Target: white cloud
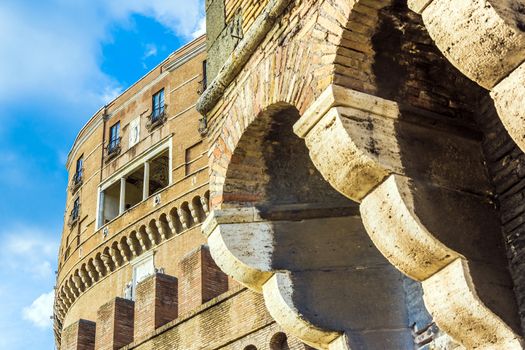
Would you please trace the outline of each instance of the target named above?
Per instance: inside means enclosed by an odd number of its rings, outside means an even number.
[[[150,57],[156,56],[158,52],[158,50],[155,44],[147,44],[146,46],[146,50],[144,54],[143,59],[146,59]]]
[[[29,321],[39,328],[47,328],[51,327],[52,323],[50,317],[53,313],[54,290],[50,292],[42,294],[38,298],[34,300],[30,306],[25,307],[22,311],[22,315],[23,319]]]
[[[192,37],[195,38],[196,38],[206,33],[206,17],[204,16],[198,21],[198,25],[196,30],[192,33]]]
[[[59,237],[59,233],[53,234],[46,234],[38,228],[28,227],[19,225],[15,226],[1,234],[2,240],[0,247],[3,253],[0,259],[0,264],[5,267],[9,267],[12,271],[16,271],[26,273],[35,278],[44,280],[52,278],[53,274],[52,262],[56,260],[58,255],[58,243],[49,237]]]
[[[199,28],[199,21],[203,13],[203,1],[173,0],[44,0],[36,2],[31,0],[2,0],[0,4],[0,104],[21,101],[34,103],[38,98],[42,101],[53,100],[60,103],[71,102],[93,107],[105,103],[113,94],[107,93],[121,90],[120,84],[100,70],[102,58],[102,44],[113,40],[110,36],[112,27],[127,25],[132,15],[138,14],[152,18],[171,30],[175,35],[190,39]]]

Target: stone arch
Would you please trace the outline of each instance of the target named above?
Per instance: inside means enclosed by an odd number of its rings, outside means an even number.
[[[499,0],[454,2],[449,0],[444,1],[420,0],[408,0],[409,6],[422,17],[426,27],[436,45],[453,65],[479,85],[491,91],[499,116],[510,135],[522,150],[525,151],[525,112],[522,107],[522,102],[525,98],[525,1],[503,1]]]
[[[270,350],[289,350],[288,341],[286,334],[282,332],[278,332],[272,336],[269,346]]]
[[[243,348],[245,349],[242,350],[257,350],[257,347],[254,345],[249,345]]]
[[[189,203],[186,201],[181,204],[179,209],[178,210],[179,216],[182,223],[184,229],[188,229],[192,227],[195,223],[190,211],[189,207]]]
[[[217,212],[205,225],[213,255],[223,269],[248,286],[264,293],[276,303],[267,307],[282,311],[280,322],[289,322],[306,331],[300,337],[315,333],[322,347],[341,336],[312,326],[289,311],[290,299],[280,291],[294,288],[289,274],[274,274],[267,256],[256,262],[238,258],[252,247],[238,247],[238,254],[233,253],[225,232],[212,236],[224,224],[267,220],[256,206],[267,193],[248,181],[238,181],[228,173],[230,163],[237,162],[235,153],[253,123],[271,109],[295,105],[301,117],[294,127],[296,134],[305,139],[312,161],[327,181],[342,194],[359,203],[364,224],[373,241],[394,266],[410,277],[422,282],[429,297],[430,286],[458,297],[447,298],[446,293],[425,299],[439,326],[467,346],[503,346],[511,348],[521,347],[515,311],[504,307],[515,303],[501,250],[495,214],[487,194],[490,188],[482,166],[483,160],[479,147],[479,135],[466,102],[472,96],[487,94],[449,67],[445,67],[446,60],[436,53],[420,19],[408,10],[403,1],[322,1],[317,8],[323,20],[310,27],[298,26],[297,39],[286,37],[273,52],[255,53],[251,64],[239,74],[238,84],[226,90],[221,107],[214,111],[219,127],[211,128],[212,146],[210,160],[211,207]],[[428,63],[429,57],[438,68],[430,78],[443,78],[445,101],[425,84],[424,70],[416,64]],[[455,229],[454,234],[448,234],[432,220],[440,216],[452,224],[462,218],[477,218],[477,224],[447,226]],[[394,29],[391,43],[403,48],[405,55],[384,55],[395,47],[379,47],[388,28]],[[460,287],[448,285],[437,274],[449,270],[464,284]],[[446,208],[460,208],[446,217],[442,209],[432,205],[429,193],[437,194]],[[427,272],[422,274],[405,266],[413,257],[415,253]],[[462,303],[465,308],[459,325],[449,310]],[[412,55],[424,61],[408,66],[399,61]],[[385,80],[391,62],[399,69],[391,81]],[[481,254],[471,242],[483,242],[492,248]],[[375,209],[388,214],[391,207],[396,207],[395,215],[373,216]],[[226,212],[234,208],[240,209],[236,218]],[[405,30],[419,47],[402,36]],[[384,237],[391,237],[391,245],[381,244]],[[398,230],[391,220],[404,221]],[[462,91],[473,91],[473,95],[460,95]],[[479,272],[483,265],[490,267],[483,273]],[[401,8],[400,16],[396,17],[395,8]],[[483,288],[492,284],[503,288]],[[396,245],[397,241],[405,241],[405,246]],[[471,329],[462,326],[475,323]],[[483,237],[483,229],[491,232]],[[290,333],[297,336],[298,328]]]
[[[359,217],[357,204],[338,193],[323,178],[311,161],[305,143],[294,134],[292,126],[300,117],[298,109],[286,103],[278,103],[263,111],[246,129],[239,140],[229,162],[223,185],[221,209],[215,209],[204,226],[212,256],[221,269],[250,288],[263,293],[266,305],[270,313],[283,329],[306,343],[321,349],[341,349],[374,347],[406,348],[414,345],[406,316],[406,303],[402,275],[388,263],[371,242]],[[368,311],[366,318],[357,310],[364,306]],[[323,301],[316,299],[315,295],[324,295]],[[355,273],[357,264],[364,269]],[[366,279],[367,287],[362,286]]]
[[[177,234],[181,232],[182,230],[182,224],[180,218],[178,214],[178,211],[176,207],[173,207],[169,212],[167,216],[169,226],[173,234]]]
[[[366,38],[358,42],[369,44],[360,51],[372,50],[373,57],[362,62],[371,74],[367,85],[341,77],[338,84],[328,88],[312,105],[295,126],[295,132],[306,140],[312,159],[325,178],[344,195],[358,202],[365,226],[375,244],[396,268],[423,284],[426,304],[440,327],[468,348],[488,348],[496,346],[507,348],[521,348],[521,340],[512,287],[505,261],[497,216],[486,194],[490,192],[490,185],[486,176],[476,127],[467,103],[469,96],[455,98],[463,85],[476,93],[470,97],[485,96],[487,91],[477,88],[445,61],[432,46],[420,52],[410,41],[412,37],[431,43],[420,19],[408,10],[402,1],[384,1],[376,7],[377,22],[365,30],[353,17],[363,15],[359,7],[368,5],[357,1],[345,29],[355,35],[366,34]],[[412,97],[406,87],[419,86],[418,64],[423,64],[428,57],[433,57],[436,73],[449,89],[440,92],[455,102],[447,106],[437,96],[427,93],[424,80],[418,96]],[[402,60],[414,56],[415,67],[405,66]],[[456,283],[451,285],[445,276],[454,276]],[[341,64],[338,72],[353,71]],[[395,55],[390,51],[397,47],[401,50]],[[342,44],[351,36],[343,34]]]

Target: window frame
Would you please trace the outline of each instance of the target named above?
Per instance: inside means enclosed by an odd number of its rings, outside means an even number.
[[[117,122],[110,126],[109,132],[108,147],[107,145],[108,153],[110,154],[114,153],[119,148],[120,144],[120,121],[117,121]]]
[[[83,160],[84,156],[83,154],[77,159],[76,163],[75,180],[76,184],[77,183],[82,179],[83,175],[84,159]]]
[[[164,87],[157,92],[157,93],[153,94],[152,99],[152,107],[151,122],[154,123],[158,121],[163,115],[165,111],[165,98]]]

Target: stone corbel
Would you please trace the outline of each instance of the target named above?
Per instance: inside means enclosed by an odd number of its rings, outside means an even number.
[[[154,233],[152,229],[148,223],[145,227],[145,230],[150,241],[152,246],[157,244],[160,243],[156,241],[156,238]]]
[[[178,208],[177,209],[177,215],[178,215],[182,225],[183,230],[187,230],[189,226],[188,227],[187,213],[185,210]]]
[[[160,220],[156,220],[155,223],[156,226],[160,234],[162,242],[163,241],[167,239],[167,233],[164,225]]]
[[[295,133],[305,139],[312,161],[328,182],[345,196],[360,203],[361,216],[366,229],[377,248],[399,270],[410,277],[422,282],[425,293],[425,302],[439,327],[467,348],[488,349],[523,349],[512,286],[504,259],[498,220],[486,195],[490,188],[484,174],[478,141],[445,125],[440,126],[430,123],[427,127],[416,114],[421,111],[407,111],[393,102],[333,85],[319,97],[294,126]]]
[[[383,342],[374,343],[374,339],[390,338],[396,340],[389,344],[394,348],[405,348],[412,339],[403,317],[405,304],[401,275],[384,258],[373,245],[365,231],[354,204],[349,201],[343,206],[319,207],[317,213],[326,213],[311,219],[312,207],[271,207],[271,215],[267,208],[247,207],[230,208],[212,211],[202,228],[207,238],[212,258],[223,271],[251,289],[263,294],[266,306],[270,314],[284,330],[317,349],[336,350],[348,350],[356,343],[355,349],[373,346],[386,346]],[[316,295],[325,295],[328,302],[316,300]],[[294,254],[294,262],[282,260],[290,254]],[[340,294],[352,295],[353,301],[349,300]],[[370,313],[365,317],[361,317],[364,308]],[[299,208],[306,208],[306,220]],[[298,233],[303,237],[295,242]],[[329,238],[324,230],[329,227]]]
[[[247,287],[259,293],[263,293],[266,306],[272,316],[284,329],[298,337],[304,342],[319,349],[342,350],[350,350],[346,341],[342,341],[338,338],[346,339],[342,333],[322,329],[309,322],[294,306],[290,298],[292,291],[290,281],[285,273],[278,273],[271,266],[273,247],[273,231],[271,223],[261,218],[257,209],[253,207],[212,211],[204,223],[202,229],[208,240],[208,245],[213,258],[216,263],[222,270]]]

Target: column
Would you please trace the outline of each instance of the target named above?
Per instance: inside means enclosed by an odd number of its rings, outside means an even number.
[[[144,165],[144,175],[143,194],[143,200],[146,200],[149,196],[149,186],[150,168],[150,164],[149,162],[145,162]]]
[[[124,176],[120,181],[120,194],[119,211],[119,215],[123,214],[125,210],[126,192],[126,179]]]

